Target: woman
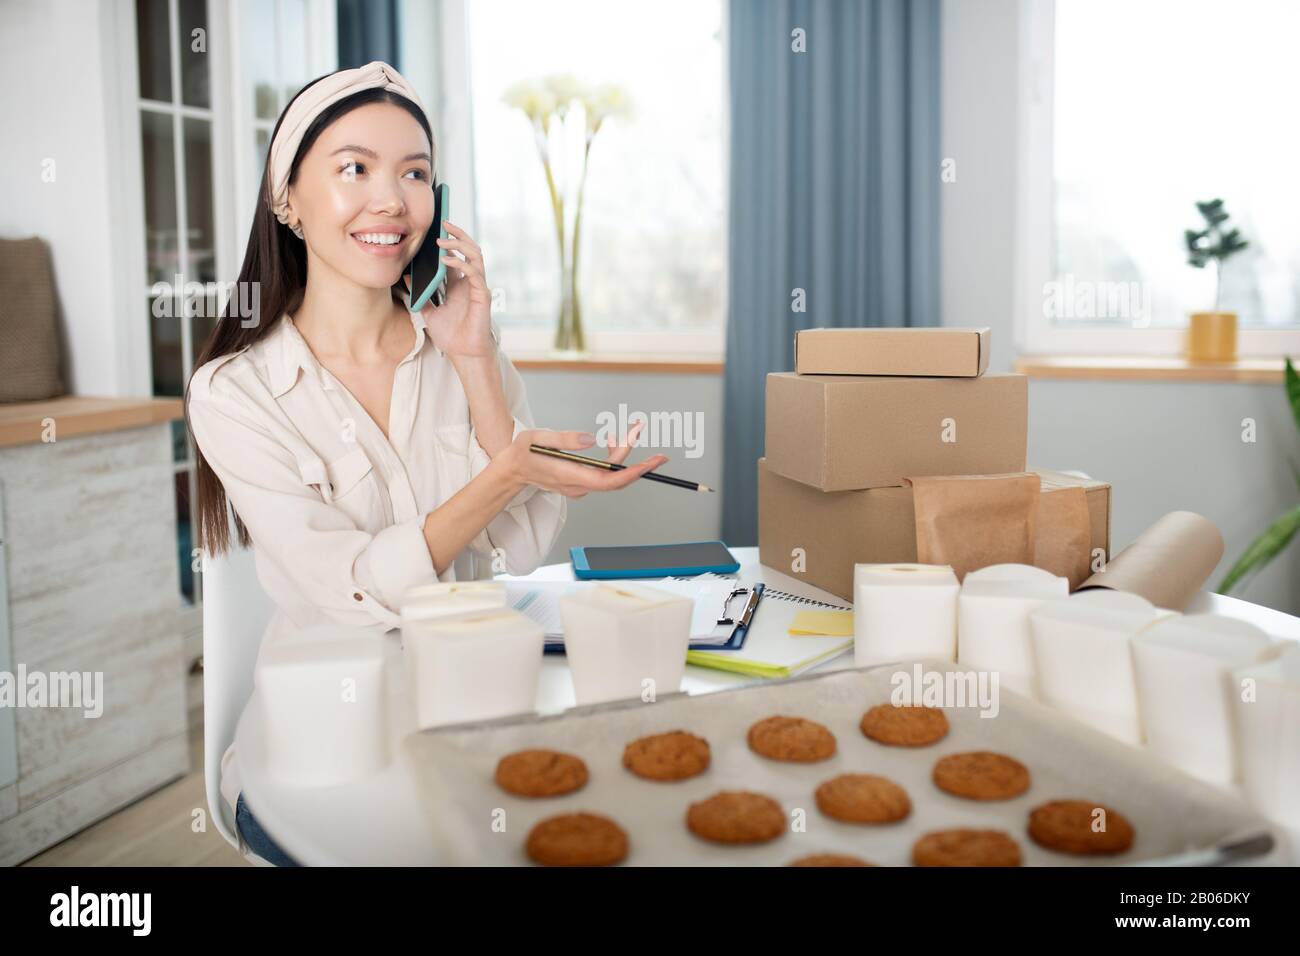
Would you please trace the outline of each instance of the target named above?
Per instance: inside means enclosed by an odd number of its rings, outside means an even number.
[[[378,62],[322,77],[300,91],[278,120],[239,282],[260,308],[252,322],[227,311],[207,344],[187,391],[187,414],[197,453],[199,542],[209,554],[230,547],[229,502],[239,543],[253,546],[259,579],[277,607],[262,647],[308,626],[329,623],[386,630],[398,625],[401,596],[415,584],[531,571],[544,559],[564,523],[567,498],[624,487],[667,460],[662,454],[614,473],[528,452],[531,442],[580,451],[596,441],[591,434],[534,429],[522,379],[498,346],[482,252],[464,228],[448,222],[448,240],[438,239],[449,276],[446,289],[418,314],[410,313],[402,274],[432,226],[436,148],[429,123],[413,89],[391,66]],[[233,806],[241,837],[272,862],[291,862],[262,834],[243,803],[227,751],[223,759],[222,793]],[[634,436],[612,448],[610,460],[624,461]]]

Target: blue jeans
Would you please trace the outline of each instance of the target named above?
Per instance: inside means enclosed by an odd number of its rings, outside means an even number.
[[[276,866],[293,867],[300,865],[279,847],[263,829],[249,809],[241,792],[236,803],[236,825],[239,833],[247,847],[259,856]]]

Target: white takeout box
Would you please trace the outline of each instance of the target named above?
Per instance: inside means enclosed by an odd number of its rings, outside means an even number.
[[[951,566],[912,564],[856,564],[854,571],[854,653],[857,666],[925,658],[953,661],[956,655],[956,615],[959,584]]]
[[[1300,643],[1274,644],[1266,653],[1266,661],[1233,671],[1233,701],[1236,718],[1237,741],[1243,787],[1248,797],[1264,814],[1300,833]]]
[[[532,712],[535,708],[544,641],[542,626],[514,609],[499,607],[437,617],[402,626],[406,669],[420,728]]]
[[[1000,564],[972,571],[965,576],[958,599],[958,662],[972,669],[999,673],[1000,686],[1033,698],[1037,698],[1037,678],[1029,613],[1046,601],[1063,599],[1069,595],[1069,580],[1028,564]]]
[[[347,782],[384,768],[390,761],[383,637],[372,629],[325,626],[307,629],[261,648],[254,676],[264,720],[268,765],[273,776],[286,784],[305,787],[330,786]]]
[[[1144,736],[1149,750],[1186,772],[1216,785],[1230,785],[1238,779],[1234,727],[1232,670],[1255,663],[1273,643],[1267,634],[1248,622],[1215,615],[1203,614],[1165,618],[1143,631],[1133,641],[1133,657]]]
[[[679,691],[685,668],[694,604],[691,599],[645,585],[603,582],[560,598],[565,647],[578,705],[637,696],[650,701],[657,695]]]
[[[1131,649],[1131,640],[1165,614],[1142,597],[1126,592],[1101,589],[1077,592],[1063,600],[1048,602],[1030,612],[1040,701],[1133,746],[1142,744],[1142,735]]]
[[[403,627],[411,623],[452,615],[504,607],[506,603],[506,590],[504,582],[482,580],[484,581],[442,582],[414,587],[405,592],[401,606],[401,618]]]

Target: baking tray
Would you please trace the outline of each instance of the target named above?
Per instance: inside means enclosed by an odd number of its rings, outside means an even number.
[[[920,748],[887,747],[865,738],[858,725],[866,708],[890,701],[895,672],[913,673],[914,662],[826,672],[699,695],[672,694],[647,704],[637,699],[573,708],[559,714],[525,716],[441,727],[411,734],[403,741],[416,769],[422,806],[435,834],[436,863],[451,865],[528,865],[523,846],[530,828],[544,817],[582,810],[610,816],[629,833],[628,865],[781,865],[814,852],[852,853],[879,865],[909,865],[912,844],[926,831],[962,827],[1003,829],[1020,843],[1024,865],[1217,865],[1266,855],[1281,835],[1239,797],[1194,779],[1150,756],[1017,694],[1002,690],[996,717],[983,717],[976,708],[945,707],[951,732],[936,745]],[[1052,799],[1084,798],[1119,810],[1136,827],[1131,849],[1114,857],[1086,857],[1056,853],[1036,845],[1025,832],[1029,810]],[[789,818],[801,808],[806,829],[787,832],[765,845],[719,846],[693,836],[683,822],[688,805],[723,789],[750,789],[776,798]],[[1008,801],[978,802],[952,796],[936,788],[929,777],[935,761],[946,754],[988,749],[1014,756],[1029,767],[1032,786],[1023,794]],[[816,807],[813,792],[821,781],[849,771],[882,775],[905,787],[914,806],[907,820],[887,825],[848,824],[827,818]],[[502,791],[492,780],[498,758],[517,750],[542,747],[578,754],[586,762],[591,777],[582,790],[556,798],[524,799]],[[712,765],[698,777],[669,784],[643,780],[622,767],[623,746],[640,736],[682,728],[709,739]],[[747,748],[746,733],[752,722],[774,714],[801,716],[823,723],[837,736],[837,755],[818,764],[767,761]],[[924,671],[960,672],[949,662],[925,661]]]

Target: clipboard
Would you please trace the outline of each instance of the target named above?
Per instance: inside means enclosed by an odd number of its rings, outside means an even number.
[[[730,635],[726,643],[690,643],[689,650],[737,650],[743,647],[755,611],[761,599],[764,589],[763,583],[757,583],[750,587],[740,587],[732,588],[724,602],[721,615],[717,621],[717,627],[731,627]],[[746,595],[746,599],[737,617],[733,619],[728,613],[734,599],[740,595]]]

